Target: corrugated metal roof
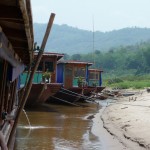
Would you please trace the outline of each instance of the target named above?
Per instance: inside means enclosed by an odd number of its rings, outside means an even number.
[[[58,64],[62,63],[67,64],[82,64],[89,65],[89,66],[93,64],[94,63],[81,61],[67,60],[63,60],[65,61],[58,61]]]
[[[88,69],[89,71],[90,73],[90,71],[93,72],[103,72],[103,70],[99,69]]]
[[[42,56],[46,56],[53,57],[51,56],[57,57],[57,60],[61,59],[64,55],[64,54],[59,53],[45,52],[44,52]],[[35,56],[38,55],[38,52],[35,52],[34,54]]]

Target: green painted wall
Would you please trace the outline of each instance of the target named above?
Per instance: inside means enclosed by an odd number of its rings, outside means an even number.
[[[73,86],[78,86],[78,78],[77,77],[73,79]],[[83,81],[85,81],[85,78],[83,78]]]
[[[38,83],[42,82],[42,73],[35,73],[34,76],[33,83]],[[23,84],[24,85],[26,81],[27,73],[23,73],[22,75],[21,73],[21,84]]]
[[[73,81],[73,86],[78,86],[78,78],[74,78]]]
[[[90,79],[92,80],[90,80],[89,78],[89,86],[93,86],[93,83],[96,83],[96,86],[99,86],[99,80]]]

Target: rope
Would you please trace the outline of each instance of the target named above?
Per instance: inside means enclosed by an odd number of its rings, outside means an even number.
[[[78,96],[68,93],[64,92],[60,90],[59,92],[69,95],[79,97],[80,98],[82,96],[76,95]]]
[[[77,95],[85,99],[90,100],[90,99],[94,101],[95,99],[85,96],[84,95],[73,92],[64,88],[60,88],[63,89],[65,91],[67,91],[75,95]],[[66,94],[67,94],[67,93],[66,92]],[[69,93],[68,94],[69,96]]]
[[[23,108],[23,111],[26,117],[28,124],[30,128],[28,134],[24,137],[27,138],[28,138],[31,132],[32,128],[31,129],[31,124],[28,116],[25,110]]]
[[[79,96],[84,96],[75,92],[73,92],[64,88],[61,88],[62,90],[72,93],[72,94],[66,93],[66,94],[72,95],[72,96],[77,95],[79,97]],[[60,92],[63,92],[63,91],[60,91]],[[65,93],[65,92],[64,92]]]
[[[81,107],[81,105],[75,104],[62,99],[54,96],[51,96],[51,97],[61,101],[75,106],[80,107]]]

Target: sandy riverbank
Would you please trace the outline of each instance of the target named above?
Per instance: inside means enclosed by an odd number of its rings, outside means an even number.
[[[123,144],[126,148],[126,149],[139,150],[146,149],[150,149],[150,98],[150,93],[149,93],[145,90],[137,90],[131,92],[135,92],[135,96],[124,97],[120,97],[115,100],[111,103],[108,103],[108,105],[104,110],[101,116],[101,118],[103,121],[103,125],[114,137],[118,139],[119,142]],[[118,150],[120,149],[115,149]]]

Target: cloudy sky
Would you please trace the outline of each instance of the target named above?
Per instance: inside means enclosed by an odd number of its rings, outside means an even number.
[[[150,0],[31,0],[32,4],[33,18],[34,22],[41,23],[47,23],[51,12],[55,13],[56,15],[54,22],[56,24],[60,24],[58,25],[65,24],[82,29],[88,30],[92,30],[93,26],[93,19],[94,21],[94,29],[100,31],[110,31],[116,29],[120,29],[126,27],[146,27],[150,28]]]

